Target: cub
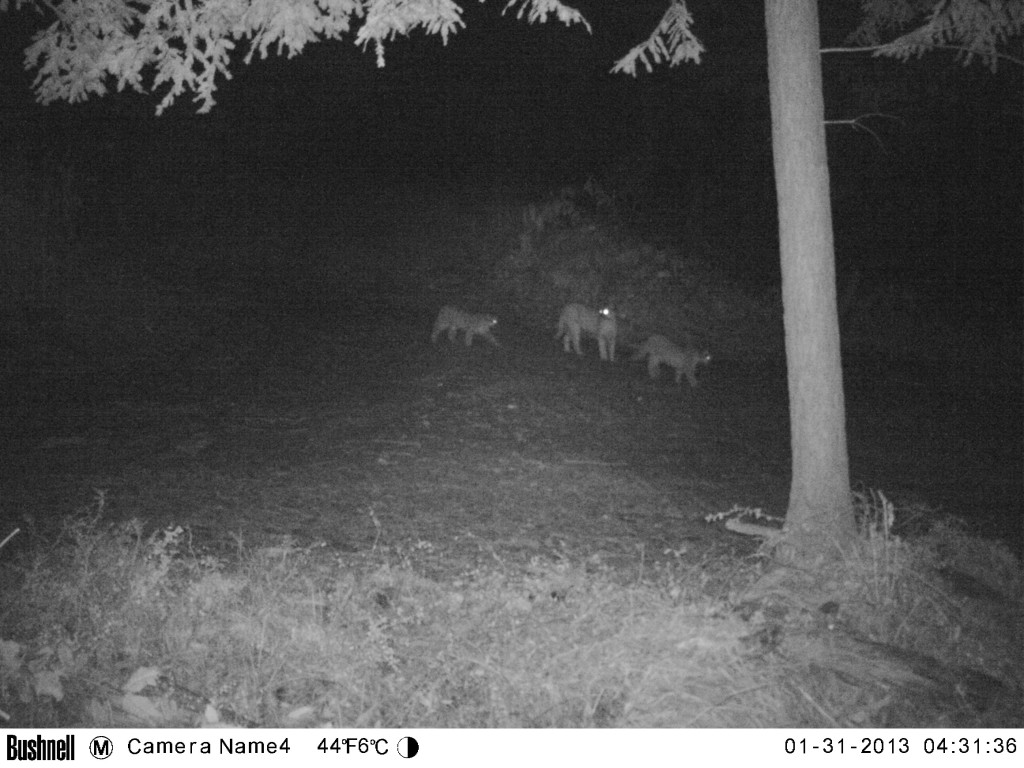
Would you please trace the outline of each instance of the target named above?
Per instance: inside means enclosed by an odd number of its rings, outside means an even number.
[[[466,347],[471,346],[475,336],[480,336],[495,346],[499,345],[492,333],[492,329],[498,322],[497,318],[490,315],[468,313],[449,305],[441,308],[434,323],[431,338],[431,343],[436,343],[441,332],[447,330],[448,339],[453,342],[458,331],[464,331]]]
[[[695,374],[697,366],[711,362],[711,356],[705,351],[699,351],[692,348],[682,349],[662,335],[652,335],[638,347],[633,356],[632,360],[640,360],[646,357],[648,373],[651,379],[657,379],[659,374],[659,365],[664,364],[675,369],[675,383],[680,384],[684,373],[691,387],[697,387],[698,383]]]
[[[595,311],[577,303],[572,303],[564,306],[558,321],[555,338],[563,341],[564,352],[574,351],[578,355],[582,355],[581,336],[584,333],[597,339],[600,359],[615,362],[617,330],[617,321],[615,311],[608,307]]]

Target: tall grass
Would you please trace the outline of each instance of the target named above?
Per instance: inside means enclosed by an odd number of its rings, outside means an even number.
[[[271,546],[248,547],[240,536],[233,551],[213,555],[179,527],[146,532],[138,522],[112,523],[103,520],[103,497],[65,522],[56,541],[8,542],[0,560],[0,714],[9,726],[211,726],[620,727],[1019,724],[1020,702],[1021,571],[1005,549],[943,525],[917,541],[902,541],[878,528],[859,555],[835,570],[826,606],[800,602],[808,595],[790,587],[787,604],[755,597],[770,562],[704,558],[696,563],[677,551],[625,570],[593,557],[537,559],[515,565],[496,557],[493,567],[453,562],[444,574],[424,565],[443,558],[443,544],[424,542],[354,556],[286,538]],[[948,579],[953,570],[984,584],[987,592],[962,596]]]

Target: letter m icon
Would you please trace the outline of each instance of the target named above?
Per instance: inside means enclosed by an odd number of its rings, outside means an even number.
[[[95,758],[100,759],[106,759],[112,755],[113,743],[110,739],[104,736],[97,736],[91,740],[89,747],[90,754]]]

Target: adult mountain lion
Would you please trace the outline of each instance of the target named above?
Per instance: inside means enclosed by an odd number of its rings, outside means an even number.
[[[664,364],[675,369],[675,383],[680,384],[684,373],[691,387],[697,387],[698,383],[695,374],[697,366],[711,362],[711,356],[705,351],[700,351],[692,348],[682,349],[663,335],[651,335],[639,346],[632,357],[633,360],[643,360],[646,356],[648,373],[652,380],[658,378],[660,365]]]
[[[431,336],[431,342],[436,343],[439,335],[446,330],[450,342],[454,342],[458,331],[464,331],[466,347],[471,346],[475,336],[480,336],[495,346],[499,345],[492,333],[492,329],[498,322],[497,318],[491,315],[468,313],[453,306],[445,305],[439,312],[434,324]]]
[[[617,321],[615,311],[609,307],[594,311],[581,304],[572,303],[564,306],[558,321],[555,338],[563,341],[564,352],[574,351],[578,355],[582,355],[581,337],[584,333],[597,339],[600,359],[615,362],[617,330]]]

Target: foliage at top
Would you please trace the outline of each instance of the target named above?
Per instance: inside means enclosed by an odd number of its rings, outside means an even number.
[[[384,45],[399,35],[406,36],[418,29],[446,40],[464,26],[461,7],[452,0],[0,0],[0,10],[34,6],[56,18],[37,34],[26,51],[25,68],[38,70],[33,85],[40,102],[47,104],[57,100],[80,102],[92,95],[105,95],[112,79],[118,91],[128,88],[140,92],[165,90],[157,109],[159,115],[187,90],[193,93],[201,114],[213,109],[217,75],[230,79],[231,55],[240,41],[247,41],[246,65],[257,52],[264,59],[271,50],[294,58],[310,42],[340,39],[354,30],[356,45],[375,48],[378,66],[384,66]],[[579,12],[557,0],[508,0],[504,10],[516,9],[517,18],[526,17],[530,23],[545,22],[553,16],[565,24],[588,25]]]
[[[265,59],[272,49],[291,58],[302,52],[307,43],[340,39],[353,32],[355,43],[364,49],[373,44],[378,66],[384,66],[384,44],[418,30],[441,37],[444,43],[463,26],[462,9],[454,0],[0,0],[0,12],[23,7],[35,7],[49,20],[26,50],[25,67],[37,71],[33,87],[43,105],[58,100],[76,102],[107,93],[112,81],[118,90],[163,91],[156,113],[160,114],[185,92],[191,92],[201,114],[213,108],[218,76],[231,79],[231,58],[238,44],[248,45],[243,60],[247,65],[256,53]],[[865,20],[849,38],[856,44],[902,60],[936,48],[951,48],[961,52],[966,63],[977,57],[994,70],[1000,59],[1024,65],[1024,61],[1001,50],[1024,29],[1024,0],[861,0]],[[649,72],[657,65],[700,61],[705,48],[692,32],[693,19],[684,0],[668,0],[668,9],[647,40],[631,49],[611,70],[636,76],[639,63]],[[590,26],[579,11],[559,0],[507,0],[504,9],[533,24],[554,18],[567,25]]]
[[[612,69],[613,74],[620,72],[636,76],[638,63],[642,63],[649,74],[655,66],[667,61],[671,68],[685,62],[699,63],[705,48],[691,31],[693,20],[684,0],[673,0],[655,30],[646,41],[630,50]]]
[[[873,48],[876,55],[890,56],[904,61],[934,49],[953,49],[959,52],[965,65],[977,57],[994,72],[1000,59],[1024,66],[1024,59],[1009,55],[1003,50],[1012,39],[1019,37],[1024,29],[1024,0],[901,0],[860,0],[865,19],[849,37],[851,43]]]

